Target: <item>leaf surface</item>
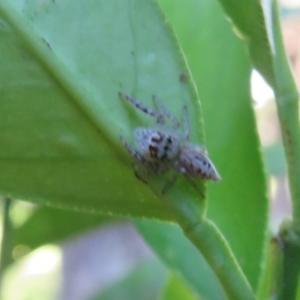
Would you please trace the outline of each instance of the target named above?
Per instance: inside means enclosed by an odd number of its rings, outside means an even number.
[[[133,144],[132,132],[136,126],[149,126],[155,121],[139,112],[118,97],[120,91],[137,97],[152,106],[152,94],[170,104],[172,112],[179,117],[184,104],[196,108],[190,112],[191,124],[202,124],[197,98],[191,84],[182,84],[178,78],[185,68],[183,59],[178,52],[178,47],[156,3],[149,1],[70,1],[50,1],[0,1],[1,32],[0,55],[1,70],[0,74],[1,90],[0,115],[0,166],[2,171],[0,175],[0,193],[28,201],[81,211],[171,219],[170,215],[151,190],[134,176],[129,155],[119,139],[121,134]],[[155,187],[159,192],[164,181],[161,177]],[[198,131],[192,138],[201,139],[202,133]]]
[[[207,1],[190,1],[186,2],[165,0],[161,0],[160,3],[174,29],[185,54],[189,66],[200,96],[203,114],[206,143],[210,155],[219,170],[223,180],[219,184],[208,183],[208,216],[219,228],[229,243],[238,261],[255,291],[257,287],[260,273],[260,268],[266,242],[266,231],[268,219],[268,208],[267,189],[252,105],[250,94],[250,78],[251,66],[242,42],[234,33],[230,24],[225,18],[224,13],[218,3]]]

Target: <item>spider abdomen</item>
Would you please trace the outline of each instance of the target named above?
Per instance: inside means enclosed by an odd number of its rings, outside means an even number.
[[[207,156],[206,156],[204,151],[207,151],[203,147],[199,147],[196,145],[189,144],[186,146],[182,146],[180,152],[178,165],[185,173],[191,176],[198,178],[217,181],[222,180],[219,174],[214,166]]]

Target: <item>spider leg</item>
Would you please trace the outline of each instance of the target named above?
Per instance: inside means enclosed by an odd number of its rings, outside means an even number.
[[[119,92],[119,96],[123,99],[129,102],[135,106],[138,109],[147,114],[156,118],[158,123],[164,123],[164,117],[162,113],[147,106],[138,100],[130,96],[123,93]]]
[[[141,163],[146,165],[148,162],[145,158],[132,148],[121,135],[120,138],[120,139],[123,144],[131,156],[135,159],[141,162]]]
[[[175,171],[175,172],[171,179],[167,181],[162,190],[162,194],[165,194],[168,189],[172,187],[175,183],[180,173],[177,171]]]
[[[156,171],[156,166],[152,163],[147,160],[135,150],[130,146],[122,136],[120,136],[120,139],[123,144],[131,156],[135,159],[139,161],[144,165],[146,169],[151,171],[154,172]]]
[[[161,101],[159,101],[155,95],[153,95],[153,99],[154,103],[158,106],[160,110],[173,124],[175,129],[179,128],[180,126],[180,124],[176,117],[171,114],[167,108],[163,105]]]
[[[190,133],[190,129],[188,117],[187,112],[187,108],[185,105],[183,108],[182,114],[183,118],[184,134],[184,139],[187,140],[189,139]]]
[[[141,176],[143,175],[140,175],[138,168],[139,167],[135,164],[133,164],[134,172],[135,177],[141,181],[145,184],[147,185],[149,183]]]
[[[201,191],[194,181],[190,178],[190,176],[185,173],[184,172],[184,176],[189,183],[190,184],[194,187],[199,194],[204,198],[204,196],[203,191]]]

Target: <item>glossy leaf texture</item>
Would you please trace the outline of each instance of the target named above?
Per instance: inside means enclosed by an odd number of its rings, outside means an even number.
[[[2,171],[0,175],[0,193],[11,197],[73,210],[99,213],[151,217],[171,220],[170,214],[150,189],[134,176],[130,158],[118,137],[122,135],[133,144],[132,132],[136,126],[148,126],[155,121],[136,111],[117,96],[120,91],[137,97],[149,105],[153,104],[151,99],[153,94],[169,105],[173,113],[179,117],[184,104],[195,109],[188,111],[193,128],[201,128],[201,118],[198,100],[190,81],[182,83],[179,77],[186,68],[173,35],[165,24],[163,16],[156,2],[143,0],[119,1],[37,1],[4,1],[0,2],[0,60],[1,65],[0,78],[1,85],[0,118],[0,166]],[[199,130],[192,135],[193,140],[201,141],[203,132]],[[163,182],[161,177],[156,185],[156,190],[160,191]],[[178,192],[177,198],[188,197],[185,192]]]
[[[231,24],[226,20],[222,9],[216,2],[206,1],[188,1],[188,2],[161,0],[160,3],[174,29],[185,54],[189,66],[200,96],[202,107],[207,148],[222,176],[222,180],[218,185],[208,184],[208,195],[209,201],[208,216],[218,227],[228,241],[236,257],[252,286],[255,291],[257,287],[266,239],[268,208],[267,189],[252,105],[250,94],[250,78],[251,66],[242,40],[239,40],[232,30]]]

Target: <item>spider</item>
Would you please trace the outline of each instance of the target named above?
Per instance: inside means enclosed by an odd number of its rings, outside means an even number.
[[[221,177],[209,158],[206,149],[202,146],[189,143],[190,129],[187,114],[187,107],[184,106],[182,111],[184,132],[179,131],[180,124],[176,117],[172,115],[162,103],[153,95],[154,104],[158,107],[158,110],[153,109],[140,102],[139,100],[120,92],[119,96],[123,99],[134,105],[138,109],[147,114],[156,118],[156,125],[152,127],[139,127],[134,130],[135,146],[137,150],[133,149],[121,135],[120,137],[121,141],[131,156],[142,164],[146,172],[152,174],[162,174],[169,171],[170,169],[174,169],[174,174],[171,179],[167,181],[162,191],[163,194],[175,183],[179,175],[183,174],[189,183],[198,191],[198,187],[190,177],[198,178],[206,180],[220,181]],[[172,126],[168,126],[164,123],[166,118],[172,123]],[[135,170],[138,178],[141,178],[137,173],[137,167],[135,164]]]

